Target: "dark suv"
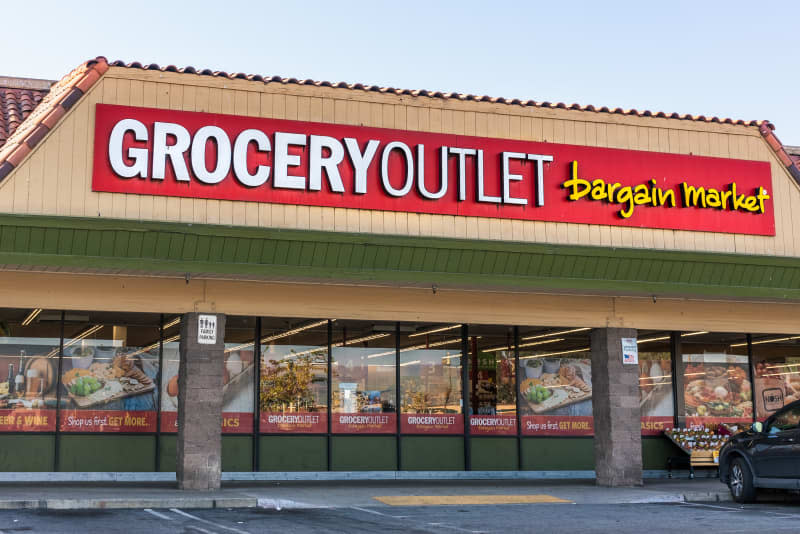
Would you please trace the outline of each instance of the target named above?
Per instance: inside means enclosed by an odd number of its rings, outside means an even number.
[[[719,467],[720,480],[728,485],[735,501],[741,503],[754,501],[757,488],[800,489],[800,401],[796,401],[782,408],[764,421],[754,423],[751,429],[735,435],[720,450]]]

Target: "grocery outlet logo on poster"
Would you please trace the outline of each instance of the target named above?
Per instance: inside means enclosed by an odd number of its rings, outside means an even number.
[[[766,162],[466,136],[97,104],[92,190],[107,192],[467,216],[767,235],[775,235],[770,167]]]

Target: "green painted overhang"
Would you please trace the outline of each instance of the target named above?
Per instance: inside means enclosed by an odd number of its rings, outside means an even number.
[[[0,265],[7,268],[36,267],[63,272],[94,272],[191,275],[244,279],[313,281],[501,290],[556,291],[626,295],[649,295],[800,300],[800,258],[540,244],[254,228],[122,220],[0,214]]]

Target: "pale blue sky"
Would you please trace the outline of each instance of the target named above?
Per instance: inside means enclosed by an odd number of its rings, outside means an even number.
[[[746,119],[770,119],[776,126],[776,133],[785,144],[800,145],[800,107],[797,102],[800,31],[800,1],[571,2],[554,0],[546,2],[405,2],[401,1],[335,2],[143,1],[125,2],[2,1],[0,37],[0,75],[59,78],[79,63],[97,55],[128,61],[201,67],[228,71],[450,91],[708,115]]]

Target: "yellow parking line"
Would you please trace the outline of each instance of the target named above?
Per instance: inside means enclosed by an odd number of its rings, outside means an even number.
[[[373,498],[383,503],[392,506],[424,506],[447,505],[479,505],[502,504],[525,504],[548,503],[572,503],[573,501],[562,499],[548,495],[444,495],[422,496],[410,496],[379,496]]]

